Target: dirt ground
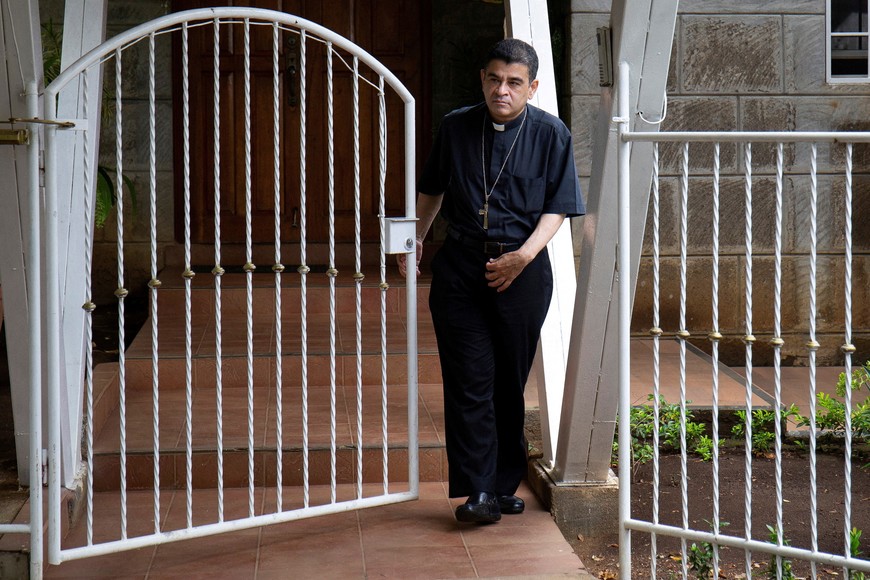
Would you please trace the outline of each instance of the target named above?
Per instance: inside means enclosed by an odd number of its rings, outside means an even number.
[[[817,509],[819,550],[844,554],[844,461],[841,454],[820,452],[817,456]],[[794,547],[810,548],[810,482],[809,453],[790,451],[784,454],[782,468],[784,538]],[[744,516],[745,456],[742,448],[722,449],[720,457],[720,521],[728,522],[723,533],[744,537]],[[764,541],[770,540],[767,525],[776,525],[775,463],[773,459],[755,457],[752,464],[752,538]],[[688,509],[690,528],[707,531],[711,528],[713,503],[712,463],[690,458],[688,462],[689,490]],[[616,536],[598,539],[567,538],[593,576],[604,579],[618,578],[618,549]],[[664,455],[661,461],[659,519],[661,523],[680,526],[682,522],[679,455]],[[862,553],[870,553],[870,468],[863,469],[864,461],[854,461],[852,475],[852,526],[865,531]],[[637,468],[632,486],[632,516],[639,519],[652,520],[653,475],[651,462]],[[658,536],[657,578],[682,578],[680,540]],[[650,535],[632,532],[632,578],[650,578]],[[745,578],[745,552],[726,547],[720,551],[721,578]],[[753,577],[767,578],[768,554],[752,554]],[[816,570],[819,578],[842,578],[842,569],[820,565]],[[797,577],[810,577],[810,564],[794,560],[793,571]],[[689,578],[698,577],[690,571]]]

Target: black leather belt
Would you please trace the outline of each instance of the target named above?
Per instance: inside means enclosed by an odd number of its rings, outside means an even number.
[[[471,249],[482,252],[486,255],[499,256],[505,253],[517,250],[521,247],[522,243],[514,241],[507,242],[484,240],[470,237],[459,232],[452,228],[448,228],[447,233],[450,238],[462,245]]]

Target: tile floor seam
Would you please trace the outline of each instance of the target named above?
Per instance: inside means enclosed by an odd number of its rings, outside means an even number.
[[[362,574],[362,579],[368,579],[368,573],[366,559],[365,545],[363,539],[363,534],[362,523],[359,510],[355,511],[355,516],[357,527],[358,536],[360,547]]]

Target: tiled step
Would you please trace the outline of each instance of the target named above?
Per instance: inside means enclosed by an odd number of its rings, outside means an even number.
[[[303,443],[302,422],[303,345],[307,358],[306,372],[308,409],[309,484],[328,484],[331,477],[331,399],[335,396],[335,436],[337,483],[348,483],[356,480],[358,372],[362,397],[364,481],[379,482],[383,472],[382,365],[386,361],[388,436],[390,478],[407,478],[407,326],[404,288],[360,287],[362,322],[358,333],[356,316],[357,287],[314,285],[307,289],[306,323],[303,335],[300,288],[282,287],[280,340],[283,472],[285,485],[302,484]],[[190,334],[191,358],[186,357],[185,291],[165,284],[159,290],[157,380],[161,487],[174,488],[186,485],[186,405],[188,372],[191,394],[193,487],[217,486],[217,379],[219,370],[221,379],[224,487],[246,486],[249,478],[247,293],[244,275],[227,274],[222,278],[220,369],[214,359],[217,350],[214,289],[203,286],[199,276],[192,292]],[[254,276],[251,372],[254,428],[254,478],[257,485],[275,485],[277,455],[278,366],[275,355],[278,349],[274,288],[262,287],[272,277]],[[152,325],[149,318],[127,351],[123,369],[127,489],[149,489],[153,486],[154,388]],[[443,481],[445,474],[440,366],[427,307],[428,285],[418,287],[418,348],[420,475],[422,481]],[[94,448],[94,485],[97,490],[119,489],[120,480],[121,421],[119,412],[122,377],[120,364],[100,365],[95,371]],[[381,299],[386,296],[386,357],[382,357]]]

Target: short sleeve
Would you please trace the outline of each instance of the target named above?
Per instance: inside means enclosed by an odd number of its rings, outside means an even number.
[[[566,127],[564,132],[558,132],[552,140],[547,171],[547,190],[543,213],[564,214],[568,217],[576,217],[586,214],[573,154],[573,140]]]

